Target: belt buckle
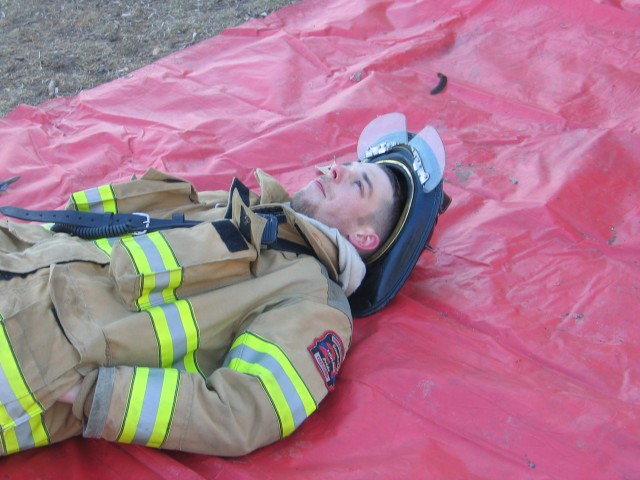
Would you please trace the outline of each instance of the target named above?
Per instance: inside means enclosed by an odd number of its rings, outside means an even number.
[[[147,213],[139,212],[134,212],[131,214],[144,217],[145,219],[143,222],[145,229],[141,231],[137,231],[133,232],[133,235],[136,236],[146,234],[148,229],[150,225],[150,217]]]

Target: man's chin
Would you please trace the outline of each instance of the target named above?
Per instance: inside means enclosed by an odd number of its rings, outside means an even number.
[[[317,210],[317,206],[308,200],[305,193],[306,189],[297,192],[292,196],[290,206],[291,204],[291,208],[297,212],[313,218]]]

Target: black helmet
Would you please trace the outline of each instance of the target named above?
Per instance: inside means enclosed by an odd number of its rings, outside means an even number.
[[[389,237],[373,255],[366,259],[367,271],[361,286],[348,298],[354,317],[362,317],[375,313],[389,303],[405,282],[430,239],[439,215],[445,211],[451,200],[443,191],[443,176],[445,165],[445,153],[442,141],[434,128],[428,125],[417,134],[407,132],[405,115],[398,113],[392,113],[376,118],[364,128],[358,143],[358,161],[385,165],[397,178],[406,202],[397,224]]]

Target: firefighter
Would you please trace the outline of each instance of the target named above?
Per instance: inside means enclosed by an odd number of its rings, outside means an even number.
[[[51,228],[5,220],[0,224],[0,450],[1,456],[79,436],[222,456],[242,455],[293,433],[333,388],[351,342],[353,316],[350,298],[367,298],[367,306],[377,309],[396,294],[398,281],[390,291],[379,280],[369,293],[362,291],[363,279],[392,263],[395,245],[416,229],[430,234],[442,204],[441,181],[435,191],[435,210],[416,224],[412,219],[416,189],[408,188],[419,176],[413,166],[405,182],[393,168],[412,164],[397,159],[398,149],[420,156],[420,148],[405,137],[352,164],[332,165],[292,197],[270,176],[258,169],[259,196],[236,179],[228,192],[200,192],[184,180],[151,169],[139,179],[85,190],[72,195],[66,210],[36,212],[4,208],[3,213],[25,219],[55,222]],[[403,261],[401,285],[417,258]],[[416,249],[418,256],[429,237]]]

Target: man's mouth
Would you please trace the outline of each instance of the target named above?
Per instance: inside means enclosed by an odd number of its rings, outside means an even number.
[[[315,180],[315,182],[318,187],[321,191],[324,197],[326,197],[326,192],[323,183],[318,179],[319,180]]]

